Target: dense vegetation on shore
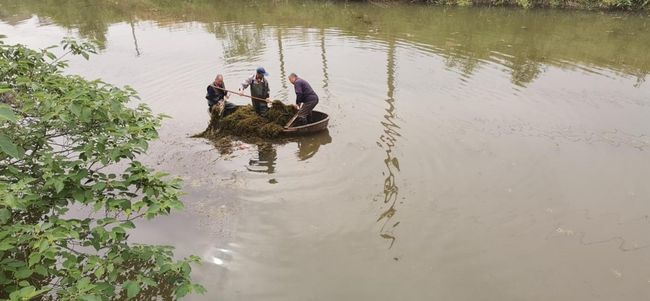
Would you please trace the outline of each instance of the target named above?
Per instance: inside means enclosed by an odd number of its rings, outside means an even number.
[[[582,9],[596,9],[619,10],[642,10],[650,8],[650,0],[390,0],[386,1],[366,0],[368,2],[377,4],[400,3],[444,5],[459,6],[471,6],[475,5],[490,6],[512,6],[526,8],[559,8]]]

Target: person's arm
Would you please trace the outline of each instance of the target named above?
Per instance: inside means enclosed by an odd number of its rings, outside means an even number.
[[[300,103],[304,102],[304,98],[305,96],[304,94],[302,82],[296,82],[295,87],[294,85],[296,96],[296,104],[300,104]]]
[[[207,88],[207,92],[206,99],[211,100],[215,98],[216,94],[213,87],[210,84]]]
[[[270,97],[270,89],[268,84],[268,80],[263,81],[265,82],[266,98],[267,100],[271,100],[269,99]]]
[[[253,77],[250,77],[245,80],[245,81],[241,83],[240,92],[242,92],[252,83]]]

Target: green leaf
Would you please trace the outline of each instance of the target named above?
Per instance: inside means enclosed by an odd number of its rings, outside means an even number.
[[[36,265],[33,269],[36,273],[42,276],[47,276],[48,274],[47,269],[42,265]]]
[[[133,222],[129,221],[126,221],[121,224],[122,229],[123,228],[128,229],[133,229],[135,228],[135,224]]]
[[[83,277],[77,281],[77,285],[76,285],[79,291],[80,292],[84,293],[93,289],[94,287],[95,289],[95,285],[91,283],[91,281],[89,277]]]
[[[134,281],[127,281],[124,286],[126,290],[127,294],[127,298],[131,299],[132,298],[136,296],[140,291],[140,288],[138,283]]]
[[[96,184],[92,188],[96,191],[103,191],[105,189],[106,185],[106,183],[102,182],[100,182]]]
[[[205,294],[207,291],[202,285],[198,284],[194,284],[193,287],[195,292],[199,294]]]
[[[85,195],[84,190],[80,189],[73,192],[73,198],[78,202],[84,202],[85,198]]]
[[[1,242],[0,243],[0,251],[4,251],[13,249],[15,246],[8,241],[6,240]]]
[[[10,211],[8,209],[4,208],[0,209],[0,224],[4,224],[5,223],[10,219],[11,215]]]
[[[75,116],[79,117],[81,114],[81,106],[80,104],[75,102],[70,106],[70,110]]]
[[[81,113],[80,120],[83,122],[88,122],[91,120],[92,110],[89,108],[82,108]]]
[[[102,267],[100,266],[94,273],[94,274],[97,278],[101,278],[103,275],[105,271],[104,267]]]
[[[94,295],[84,295],[80,297],[80,300],[87,301],[99,301],[103,300],[98,296]]]
[[[65,185],[64,184],[62,180],[58,179],[55,181],[54,182],[54,186],[56,190],[57,193],[59,193],[63,190]]]
[[[11,121],[14,122],[17,120],[17,116],[14,113],[12,109],[8,105],[0,103],[0,121],[5,120]],[[4,90],[0,88],[0,94],[3,93],[1,90]]]
[[[49,290],[47,289],[36,290],[36,288],[32,286],[26,286],[28,287],[23,287],[23,288],[16,292],[18,296],[15,297],[17,297],[21,300],[29,300]],[[15,295],[12,293],[13,297]]]
[[[10,156],[18,159],[22,159],[24,155],[24,151],[13,143],[7,135],[0,134],[0,150]]]
[[[189,264],[190,263],[184,262],[181,265],[181,271],[186,274],[189,274],[191,272],[191,268]]]
[[[148,286],[153,287],[157,286],[157,283],[151,279],[149,278],[143,277],[142,280],[143,284],[146,284]]]
[[[96,212],[100,210],[104,205],[104,203],[100,202],[96,202],[93,206],[94,211]]]
[[[72,256],[68,256],[68,259],[63,262],[63,267],[70,269],[76,266],[78,263],[77,257]]]
[[[16,279],[23,279],[27,278],[31,276],[33,272],[29,269],[25,267],[22,268],[15,272],[14,277],[15,275]]]
[[[49,246],[49,242],[46,240],[42,240],[39,244],[39,250],[40,252],[44,252]]]
[[[175,294],[177,298],[181,298],[185,296],[189,293],[191,288],[189,285],[185,284],[176,289]]]
[[[30,267],[40,262],[41,258],[41,254],[39,253],[32,253],[29,257],[29,261],[28,263]]]

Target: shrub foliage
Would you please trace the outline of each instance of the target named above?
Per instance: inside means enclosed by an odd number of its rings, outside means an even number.
[[[134,221],[141,217],[152,218],[183,207],[180,198],[180,181],[149,169],[136,160],[136,156],[146,151],[149,141],[156,138],[162,116],[156,116],[144,105],[135,106],[128,103],[138,96],[131,88],[118,88],[98,80],[89,81],[77,76],[64,74],[67,63],[52,53],[50,48],[38,51],[19,45],[8,45],[0,40],[0,286],[0,299],[21,300],[93,300],[173,298],[181,297],[191,292],[203,292],[203,287],[190,281],[191,263],[199,261],[195,256],[178,261],[174,259],[171,247],[133,244],[128,241],[129,231],[135,227]],[[95,50],[92,43],[80,43],[69,39],[62,42],[64,52],[86,57]]]

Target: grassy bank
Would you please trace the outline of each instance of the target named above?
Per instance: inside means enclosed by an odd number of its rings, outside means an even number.
[[[379,5],[407,3],[414,4],[424,4],[454,6],[504,6],[528,8],[560,8],[573,9],[606,10],[617,10],[638,11],[650,9],[650,0],[367,0],[359,2],[368,2]]]

